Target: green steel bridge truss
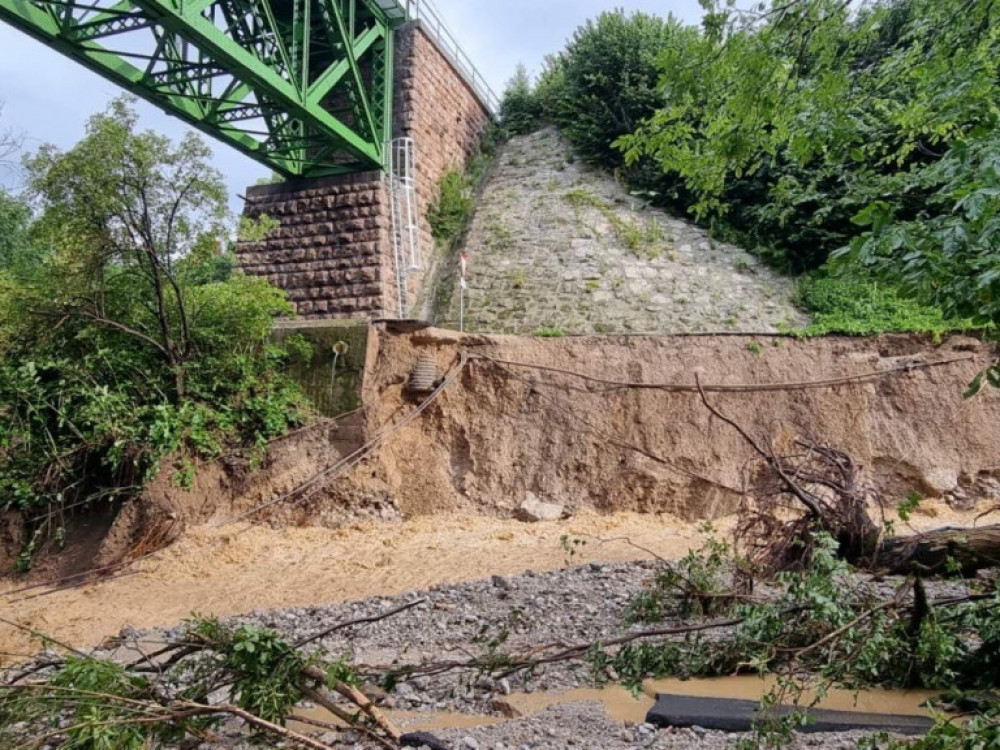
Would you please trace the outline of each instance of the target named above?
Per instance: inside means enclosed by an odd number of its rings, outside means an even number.
[[[393,30],[408,19],[406,11],[394,0],[0,0],[0,18],[206,133],[233,146],[286,177],[312,177],[385,168],[383,153],[392,133],[393,69]]]

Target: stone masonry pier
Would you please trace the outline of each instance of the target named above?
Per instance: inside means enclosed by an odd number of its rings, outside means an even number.
[[[400,310],[391,228],[391,206],[387,179],[381,171],[250,187],[244,213],[252,219],[267,214],[281,225],[265,241],[241,243],[236,251],[243,270],[250,275],[263,276],[287,291],[300,316],[307,319],[340,318],[387,318],[408,317],[410,309]],[[425,258],[420,270],[405,274],[406,298],[414,301],[421,292],[433,243],[426,215],[443,175],[451,169],[463,170],[491,119],[489,108],[419,20],[395,31],[394,138],[413,138],[415,146],[416,209],[419,243]]]

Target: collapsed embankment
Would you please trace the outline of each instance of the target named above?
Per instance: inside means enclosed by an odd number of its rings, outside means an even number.
[[[373,329],[363,389],[364,410],[345,419],[321,423],[274,444],[262,464],[254,469],[232,459],[201,469],[191,490],[174,488],[167,470],[138,503],[122,512],[111,538],[110,552],[138,543],[155,528],[170,527],[172,537],[185,527],[232,518],[264,506],[254,517],[276,524],[338,526],[361,519],[389,520],[418,515],[460,512],[510,515],[530,496],[577,510],[671,513],[689,520],[713,518],[734,510],[746,483],[753,481],[754,453],[736,431],[709,413],[694,386],[698,377],[715,406],[779,452],[792,449],[795,438],[810,437],[845,451],[863,466],[869,481],[894,503],[914,491],[962,506],[998,497],[1000,394],[988,389],[970,401],[962,398],[968,384],[993,354],[990,346],[967,336],[947,337],[938,344],[923,336],[892,335],[869,339],[836,337],[802,340],[786,337],[712,336],[536,338],[466,335],[433,329],[404,333]],[[456,376],[432,403],[407,387],[415,362],[433,356],[439,377]],[[325,471],[306,493],[295,490]],[[746,387],[742,392],[722,392],[717,388]],[[408,419],[421,404],[425,410],[415,419]]]
[[[710,415],[694,386],[699,377],[713,404],[760,439],[787,451],[795,438],[808,436],[846,451],[865,467],[871,483],[895,501],[912,492],[966,504],[996,494],[1000,455],[995,429],[1000,413],[1000,393],[985,391],[970,401],[962,393],[993,350],[974,338],[955,336],[936,344],[924,336],[894,335],[868,339],[833,337],[806,340],[744,336],[528,338],[459,335],[430,329],[407,334],[379,333],[376,357],[364,385],[369,435],[401,417],[419,401],[406,392],[407,373],[419,357],[433,355],[441,374],[471,356],[454,382],[421,417],[388,438],[375,457],[352,476],[349,486],[377,488],[393,499],[405,515],[461,510],[511,513],[531,494],[570,508],[674,513],[689,519],[712,518],[735,508],[755,455],[734,429]],[[710,386],[752,386],[744,392],[714,392]],[[659,389],[651,384],[678,384],[687,390]],[[877,379],[845,380],[882,372],[891,373]],[[567,370],[611,383],[569,375]],[[754,387],[788,384],[770,391]]]
[[[306,606],[564,565],[561,535],[617,540],[576,550],[573,562],[628,560],[646,556],[633,543],[664,557],[681,556],[699,540],[688,520],[714,517],[733,509],[754,455],[732,428],[711,416],[692,389],[696,372],[706,386],[840,381],[890,371],[884,378],[709,395],[711,402],[759,438],[783,447],[797,435],[809,434],[851,453],[892,502],[913,491],[964,503],[989,499],[1000,473],[1000,444],[996,439],[1000,394],[987,390],[968,402],[961,394],[992,351],[976,339],[952,336],[937,344],[920,337],[794,339],[739,337],[589,338],[555,339],[467,336],[429,329],[408,333],[373,330],[364,386],[365,410],[343,420],[320,422],[274,443],[258,466],[236,456],[200,469],[190,491],[174,486],[168,466],[140,500],[125,507],[115,520],[101,516],[93,533],[70,537],[60,566],[41,564],[31,577],[39,582],[137,556],[177,538],[181,541],[98,584],[22,591],[24,580],[0,581],[5,611],[19,622],[76,644],[89,644],[127,624],[142,627],[176,622],[193,611],[223,615],[267,607]],[[570,521],[526,526],[508,518],[530,493],[580,512]],[[412,364],[428,355],[455,379],[432,401],[406,389]],[[913,523],[918,528],[971,523],[976,513],[957,514],[934,502]],[[0,627],[0,651],[28,648],[26,635]],[[551,367],[634,384],[625,388],[536,367]],[[636,386],[656,383],[681,384],[680,393]],[[344,473],[339,467],[353,454],[358,463]],[[495,360],[533,364],[535,368],[498,364]],[[397,429],[422,404],[424,412]]]
[[[669,513],[687,520],[711,519],[734,510],[755,466],[753,451],[733,428],[711,415],[694,386],[698,376],[715,406],[779,452],[792,449],[795,438],[810,437],[845,451],[864,467],[867,479],[893,504],[915,491],[961,507],[998,497],[1000,394],[988,389],[972,400],[963,399],[963,390],[992,355],[992,347],[966,335],[949,337],[938,343],[919,335],[894,335],[868,339],[833,337],[804,340],[786,337],[720,336],[533,338],[471,335],[429,329],[400,333],[380,328],[371,332],[363,390],[364,409],[345,418],[320,422],[272,444],[263,460],[232,456],[198,470],[190,490],[177,487],[169,465],[139,499],[128,504],[115,517],[104,513],[52,564],[43,564],[35,575],[45,580],[137,557],[179,538],[186,529],[236,519],[265,520],[275,526],[341,526],[361,520],[392,521],[419,515],[464,513],[511,516],[529,496],[564,506],[569,511]],[[432,356],[439,376],[454,376],[435,399],[408,391],[408,380],[415,362]]]

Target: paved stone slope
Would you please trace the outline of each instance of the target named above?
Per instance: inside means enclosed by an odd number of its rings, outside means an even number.
[[[800,325],[807,319],[792,303],[794,281],[773,273],[746,251],[709,239],[707,232],[656,209],[647,208],[607,174],[590,168],[573,159],[568,144],[552,128],[510,140],[481,199],[466,242],[469,266],[466,324],[469,331],[529,333],[544,327],[570,333],[642,332],[655,333],[726,331],[771,332],[783,324]],[[453,325],[458,322],[458,293],[456,288],[446,309],[439,311],[438,325]]]

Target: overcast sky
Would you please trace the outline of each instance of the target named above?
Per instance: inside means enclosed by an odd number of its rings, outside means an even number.
[[[518,62],[524,62],[533,73],[538,71],[545,55],[560,50],[575,28],[587,19],[613,7],[674,15],[693,23],[702,16],[697,0],[466,0],[434,0],[444,18],[482,72],[499,93]],[[3,104],[0,131],[9,128],[23,137],[26,150],[33,150],[46,141],[68,148],[83,135],[87,117],[103,108],[119,91],[114,85],[0,21],[0,100]],[[220,143],[212,141],[216,165],[226,175],[236,210],[240,205],[235,196],[259,178],[270,174],[268,169]],[[142,102],[143,125],[177,138],[187,126]],[[9,171],[0,175],[0,183],[13,188],[20,179]]]

